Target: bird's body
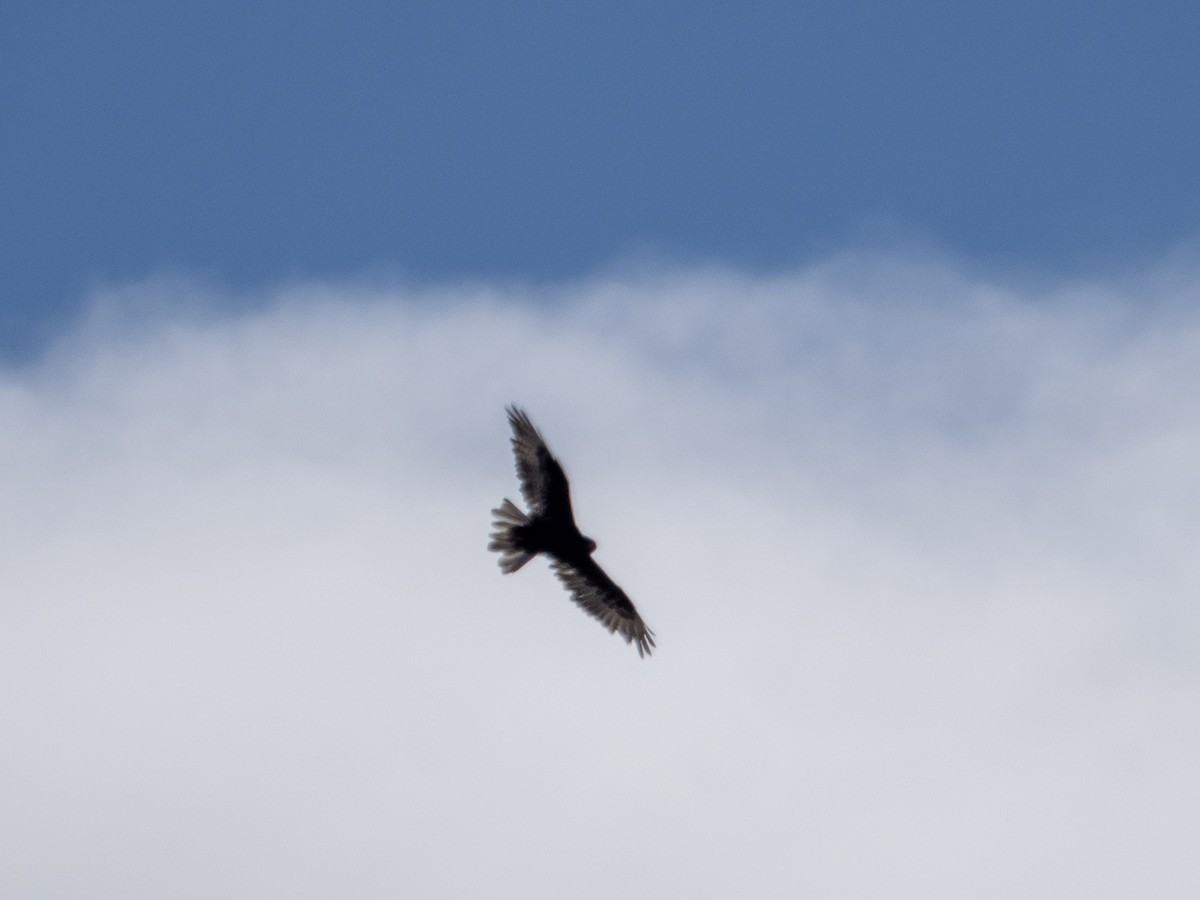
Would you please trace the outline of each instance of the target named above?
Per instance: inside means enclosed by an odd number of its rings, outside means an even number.
[[[499,565],[506,574],[516,571],[536,555],[543,554],[551,559],[551,567],[579,605],[612,631],[620,633],[627,643],[636,642],[639,655],[646,655],[654,646],[653,633],[647,628],[628,597],[591,558],[597,543],[581,533],[574,520],[570,499],[569,484],[563,470],[526,414],[513,405],[506,410],[513,433],[512,442],[523,495],[530,513],[523,512],[507,498],[494,512],[496,529],[488,548],[501,554]]]
[[[580,534],[573,521],[554,520],[546,518],[533,519],[526,526],[520,526],[522,544],[526,546],[535,553],[543,553],[551,557],[582,562],[595,548],[594,542]]]

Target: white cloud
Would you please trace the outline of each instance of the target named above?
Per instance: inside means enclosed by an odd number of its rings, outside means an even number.
[[[211,311],[240,305],[184,282],[146,282],[95,300],[95,315],[38,365],[0,379],[0,539],[0,717],[0,886],[7,897],[401,896],[1185,896],[1197,892],[1193,850],[1200,835],[1200,616],[1200,316],[1191,307],[1200,277],[1180,264],[1105,283],[1021,284],[900,258],[848,257],[783,277],[751,277],[715,269],[615,276],[551,288],[290,286],[239,315]],[[571,606],[541,564],[504,579],[485,548],[490,506],[516,490],[502,408],[511,399],[525,404],[572,475],[579,521],[659,637],[659,653],[646,662]],[[145,314],[187,295],[190,315]]]

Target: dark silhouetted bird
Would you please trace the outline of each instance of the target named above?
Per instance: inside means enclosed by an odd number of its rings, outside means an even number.
[[[493,512],[495,529],[488,549],[501,553],[499,564],[505,574],[515,572],[538,553],[549,556],[551,568],[570,592],[575,602],[612,632],[617,632],[629,643],[636,643],[640,657],[650,653],[655,644],[652,631],[648,629],[627,596],[591,558],[597,543],[581,533],[575,523],[571,507],[568,481],[563,470],[524,411],[511,405],[506,411],[514,434],[512,440],[521,490],[530,511],[527,515],[507,498]]]

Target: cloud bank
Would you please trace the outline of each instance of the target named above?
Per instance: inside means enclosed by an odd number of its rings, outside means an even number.
[[[551,286],[302,284],[232,300],[187,280],[153,280],[93,297],[92,313],[39,363],[0,376],[0,521],[4,550],[0,588],[0,893],[38,897],[1187,896],[1199,890],[1193,855],[1200,832],[1200,554],[1200,270],[1177,261],[1105,281],[1048,284],[980,277],[945,261],[859,254],[772,278],[709,268],[628,273]],[[517,492],[502,410],[509,400],[525,405],[572,476],[578,520],[660,639],[647,662],[572,606],[541,562],[503,578],[486,547],[490,507]]]

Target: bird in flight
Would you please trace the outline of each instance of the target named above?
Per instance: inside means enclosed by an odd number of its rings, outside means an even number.
[[[627,643],[635,643],[640,657],[650,653],[655,645],[653,633],[645,624],[625,592],[614,583],[592,558],[597,543],[581,533],[575,523],[571,507],[568,481],[562,468],[525,412],[515,406],[508,406],[507,413],[513,432],[512,442],[521,489],[530,512],[525,513],[507,498],[493,512],[495,529],[488,549],[500,553],[499,565],[505,574],[515,572],[536,555],[545,553],[555,574],[571,594],[575,602],[612,632],[619,633]]]

